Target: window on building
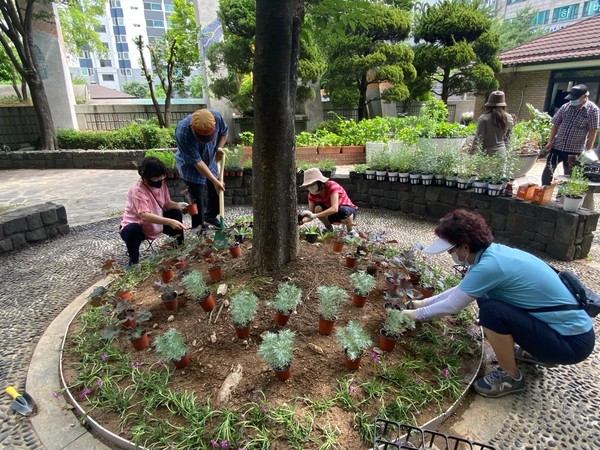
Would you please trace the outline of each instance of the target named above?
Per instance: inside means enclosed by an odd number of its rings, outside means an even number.
[[[99,33],[105,33],[106,31],[106,26],[104,25],[100,25],[96,27],[95,26],[95,31]]]
[[[131,69],[120,69],[120,74],[123,76],[131,76],[132,74],[132,73]]]
[[[108,51],[109,50],[109,46],[108,42],[102,42],[102,46]]]
[[[571,20],[577,18],[578,14],[579,4],[574,4],[566,6],[553,9],[553,16],[552,21],[553,23],[562,21]]]
[[[124,26],[124,21],[123,17],[115,17],[111,19],[114,26]]]
[[[164,28],[164,21],[160,20],[155,20],[147,19],[146,22],[146,26],[149,28]]]
[[[532,25],[536,26],[541,25],[548,24],[549,20],[549,15],[550,11],[548,10],[544,10],[546,11],[541,11],[537,13],[533,20]]]
[[[88,68],[81,68],[80,71],[81,71],[81,75],[85,76],[89,75]]]
[[[164,10],[167,12],[174,12],[174,8],[172,4],[165,4],[164,6]]]
[[[525,1],[526,0],[507,0],[507,5],[511,5],[517,3]]]
[[[121,60],[128,60],[129,58],[129,53],[127,52],[118,52],[117,55],[118,59]]]
[[[114,81],[114,75],[112,74],[102,74],[102,80],[105,81]]]
[[[121,1],[119,0],[111,0],[110,2],[110,6],[114,8],[121,8]]]
[[[162,7],[161,3],[148,2],[144,2],[144,9],[149,10],[162,11]]]
[[[582,16],[585,17],[592,16],[598,14],[600,14],[600,0],[594,0],[590,1],[586,1],[584,4],[584,7]]]
[[[112,61],[108,59],[101,59],[100,62],[100,67],[112,67]]]
[[[115,42],[118,43],[127,43],[127,39],[126,35],[115,35]]]
[[[83,50],[81,54],[80,53],[80,58],[85,59],[91,59],[91,55],[89,51],[87,50]]]

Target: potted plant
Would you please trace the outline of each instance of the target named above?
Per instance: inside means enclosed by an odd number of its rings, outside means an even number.
[[[293,353],[293,346],[294,332],[288,329],[284,329],[277,333],[267,332],[264,337],[262,342],[259,347],[258,353],[275,372],[276,376],[279,380],[284,381],[290,377],[291,371],[291,365]]]
[[[415,328],[415,322],[399,310],[395,309],[387,309],[387,317],[380,331],[380,337],[379,346],[383,351],[390,352],[394,349],[397,341],[404,331]]]
[[[178,306],[178,298],[177,300],[178,293],[173,289],[167,289],[169,288],[163,290],[160,297],[162,301],[163,305],[166,310],[176,310]]]
[[[292,312],[295,310],[301,299],[302,290],[298,286],[285,282],[279,285],[278,291],[273,301],[268,301],[267,305],[275,309],[276,312],[275,317],[275,321],[278,325],[285,326]]]
[[[96,307],[103,305],[106,301],[106,295],[107,291],[106,287],[102,286],[96,286],[88,295],[88,300],[91,306]]]
[[[188,293],[195,301],[199,302],[204,311],[209,312],[215,308],[215,301],[209,290],[201,272],[197,271],[192,271],[182,277],[182,284]]]
[[[151,311],[141,310],[135,310],[130,302],[124,301],[117,303],[111,314],[113,318],[113,322],[102,330],[102,339],[111,340],[119,335],[124,327],[126,330],[133,329],[150,320],[152,316]]]
[[[154,342],[155,348],[157,352],[164,361],[172,361],[177,369],[181,369],[188,365],[189,361],[189,356],[187,355],[188,349],[180,332],[173,328],[169,328],[164,334],[157,336]]]
[[[141,351],[149,346],[149,338],[147,333],[147,329],[141,325],[137,325],[133,328],[127,329],[126,334],[128,338],[131,342],[136,351]]]
[[[304,229],[304,235],[308,243],[316,243],[320,234],[319,226],[316,224],[309,224],[311,225],[306,225]]]
[[[585,197],[585,194],[588,188],[589,180],[584,175],[584,171],[582,166],[576,165],[573,168],[569,178],[559,185],[559,194],[564,195],[563,204],[563,210],[569,212],[576,212],[581,206]]]
[[[319,298],[319,333],[325,335],[329,335],[332,333],[334,324],[342,304],[347,298],[347,293],[341,288],[333,286],[317,286],[317,294]]]
[[[229,244],[229,251],[232,257],[235,258],[239,258],[241,255],[241,246],[239,242],[238,241],[234,241]]]
[[[232,297],[230,305],[230,312],[232,320],[237,336],[242,339],[248,337],[250,330],[250,324],[256,315],[258,304],[258,299],[255,295],[248,291],[240,291]]]
[[[167,283],[171,281],[174,277],[174,273],[173,268],[170,264],[164,264],[159,267],[159,271],[161,279],[163,283]]]
[[[371,344],[371,340],[366,332],[357,321],[350,320],[345,327],[337,329],[336,332],[337,340],[344,350],[345,358],[345,363],[348,369],[354,370],[359,367],[361,357],[364,352]]]
[[[376,281],[375,277],[363,271],[358,271],[350,275],[350,279],[354,288],[352,299],[352,303],[357,307],[363,307],[366,302],[367,297],[375,285]]]

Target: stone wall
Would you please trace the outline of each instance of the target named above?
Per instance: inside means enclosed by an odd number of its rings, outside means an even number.
[[[447,213],[459,208],[464,208],[479,213],[484,217],[498,239],[520,248],[530,248],[546,254],[556,259],[568,261],[585,258],[590,250],[600,213],[581,209],[576,214],[564,212],[561,205],[555,202],[543,205],[538,205],[508,197],[494,197],[474,193],[473,189],[463,190],[441,186],[412,185],[407,183],[367,180],[361,175],[351,173],[351,177],[345,176],[331,177],[345,188],[353,202],[361,208],[380,208],[403,212],[419,219],[436,222]],[[243,177],[228,177],[225,181],[227,187],[225,200],[227,205],[251,205],[251,171],[246,170]],[[306,190],[298,189],[297,204],[306,204],[308,195]],[[302,176],[298,174],[297,181],[298,187],[302,182]]]
[[[4,170],[19,169],[120,169],[124,170],[137,168],[135,164],[143,159],[146,150],[64,150],[60,151],[22,151],[0,152],[0,169]]]
[[[69,233],[69,228],[66,211],[64,206],[48,202],[48,203],[13,209],[0,213],[0,254],[15,250],[32,243],[36,243],[60,235],[65,235]]]

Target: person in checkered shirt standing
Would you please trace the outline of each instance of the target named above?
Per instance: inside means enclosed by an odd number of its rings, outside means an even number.
[[[552,126],[548,142],[544,148],[549,152],[546,166],[542,174],[542,185],[551,185],[554,172],[559,163],[563,162],[564,173],[569,176],[571,171],[568,161],[570,155],[579,156],[584,150],[593,149],[596,133],[600,126],[600,109],[592,102],[588,100],[589,92],[586,85],[580,84],[572,87],[565,99],[570,101],[561,106],[552,119]]]

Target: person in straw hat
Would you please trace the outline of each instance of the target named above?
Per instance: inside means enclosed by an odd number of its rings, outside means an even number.
[[[352,203],[343,187],[336,182],[325,177],[318,168],[309,168],[304,173],[304,181],[301,187],[307,188],[309,192],[308,199],[308,209],[300,213],[303,217],[302,222],[307,223],[315,219],[319,219],[325,226],[328,231],[333,231],[332,223],[342,222],[346,227],[347,233],[353,236],[358,236],[358,233],[353,228],[353,221],[356,216],[358,207]]]
[[[495,91],[490,94],[486,103],[486,112],[479,117],[475,138],[472,145],[472,153],[480,148],[486,155],[502,154],[506,152],[506,146],[510,137],[513,125],[513,119],[506,111],[505,95],[503,91]]]
[[[594,349],[595,337],[591,319],[551,267],[540,259],[524,251],[495,243],[491,230],[481,215],[462,209],[445,214],[434,231],[438,239],[422,250],[426,254],[448,253],[456,265],[466,268],[466,274],[458,285],[440,294],[424,300],[412,300],[412,310],[402,310],[403,315],[417,321],[423,321],[447,315],[456,314],[473,302],[477,300],[480,325],[497,358],[498,367],[474,383],[473,388],[478,394],[488,397],[499,397],[525,389],[524,377],[517,366],[516,360],[546,367],[558,364],[575,364],[587,358]]]
[[[192,215],[192,228],[209,225],[220,227],[218,193],[225,190],[224,183],[218,180],[217,161],[221,160],[224,153],[222,149],[227,140],[228,127],[222,117],[216,110],[200,109],[180,121],[177,125],[175,133],[175,139],[177,146],[177,151],[175,155],[178,171],[187,186],[191,204],[195,203],[198,208],[198,214]]]

